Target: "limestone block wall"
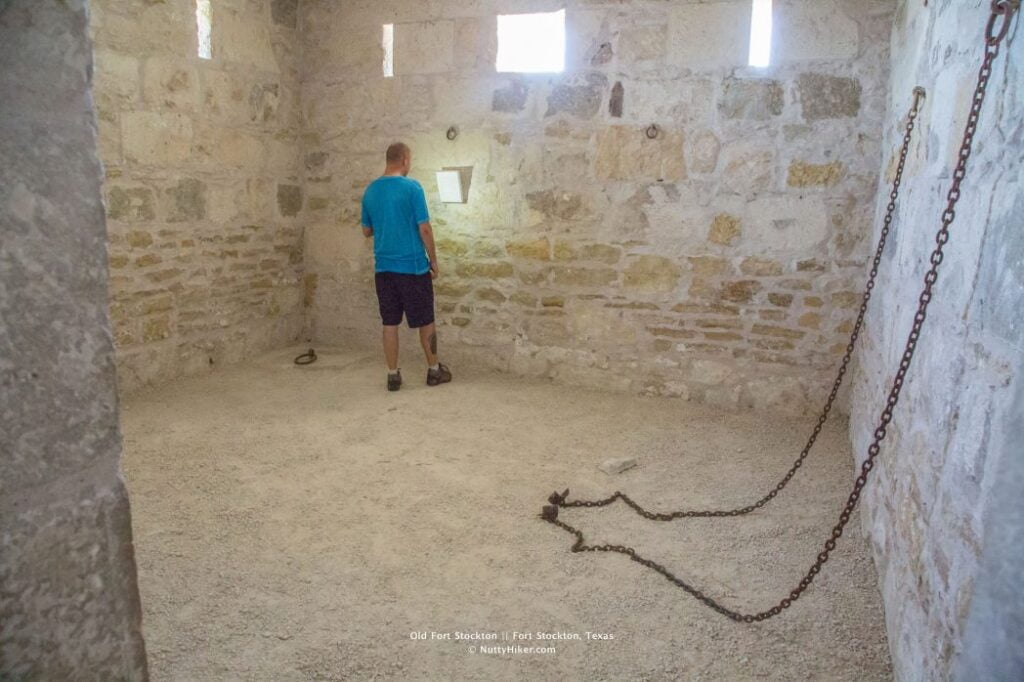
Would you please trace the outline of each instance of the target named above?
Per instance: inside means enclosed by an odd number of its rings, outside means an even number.
[[[1004,458],[1020,459],[1020,441],[1010,437],[1013,420],[1019,420],[1024,362],[1024,235],[1020,230],[1024,204],[1020,157],[1024,142],[1024,48],[1017,34],[994,69],[959,208],[917,353],[878,466],[863,497],[863,524],[873,540],[895,669],[899,679],[949,679],[961,652],[964,629],[978,584],[979,564],[989,527],[1009,510],[992,502],[998,470],[1013,471]],[[953,3],[900,2],[892,36],[892,81],[885,137],[887,151],[899,145],[907,90],[917,83],[929,90],[907,172],[892,243],[881,269],[879,294],[872,302],[852,398],[851,434],[858,457],[864,455],[904,345],[948,191],[982,55],[982,38],[990,2],[972,0]],[[1004,640],[1004,654],[1019,653],[1019,614],[1016,633],[991,633],[983,621],[979,627],[992,652]]]
[[[107,301],[104,215],[100,191],[102,176],[96,150],[96,126],[90,95],[92,57],[86,1],[3,0],[0,4],[0,251],[0,680],[146,680],[146,664],[127,494],[120,473],[121,440],[118,425],[118,399]]]
[[[306,260],[311,326],[317,342],[377,344],[379,320],[373,291],[371,251],[358,230],[360,192],[381,172],[386,144],[400,139],[413,146],[413,176],[426,187],[441,252],[443,277],[436,284],[445,357],[477,360],[497,369],[577,384],[699,400],[716,405],[802,411],[821,402],[855,314],[870,241],[886,102],[892,3],[880,0],[784,0],[776,2],[773,65],[767,69],[747,68],[750,0],[705,3],[644,0],[414,1],[302,2]],[[538,75],[495,73],[496,15],[550,10],[567,9],[567,61],[565,73]],[[434,172],[446,166],[474,166],[469,203],[439,204]],[[382,25],[395,24],[394,78],[382,77]],[[644,135],[652,123],[660,128],[656,140]],[[453,143],[444,134],[451,125],[460,131]]]
[[[124,390],[204,369],[294,341],[303,326],[301,187],[296,20],[298,0],[217,0],[212,3],[212,60],[198,58],[196,0],[153,2],[94,0],[91,26],[96,50],[95,100],[99,119],[101,157],[106,171],[104,194],[108,215],[111,303],[121,385]]]

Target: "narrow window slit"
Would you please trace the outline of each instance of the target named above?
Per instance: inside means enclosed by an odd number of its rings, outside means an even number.
[[[394,24],[383,24],[383,37],[382,41],[383,51],[383,77],[390,78],[394,76]]]
[[[752,6],[749,66],[764,68],[769,66],[771,61],[773,21],[772,10],[772,0],[753,0]]]
[[[211,0],[196,0],[197,35],[198,49],[198,55],[201,59],[212,60],[212,42],[211,38],[212,28],[212,17]]]

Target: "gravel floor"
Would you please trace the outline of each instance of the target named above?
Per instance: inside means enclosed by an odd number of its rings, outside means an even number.
[[[387,394],[378,355],[318,348],[319,362],[301,369],[290,362],[303,348],[265,354],[257,360],[133,395],[122,404],[126,476],[129,484],[150,666],[153,680],[348,680],[375,679],[504,680],[872,680],[892,678],[875,571],[856,519],[808,593],[779,618],[755,625],[739,625],[715,613],[660,576],[619,555],[570,553],[571,536],[537,518],[549,492],[569,487],[573,497],[604,497],[619,488],[654,510],[746,504],[776,482],[801,448],[812,421],[725,414],[679,401],[590,392],[455,368],[455,383],[435,389],[422,385],[425,368],[407,365],[404,390]],[[733,608],[761,611],[785,596],[812,563],[847,496],[853,470],[843,422],[828,426],[811,458],[781,497],[753,517],[652,523],[622,506],[561,512],[593,541],[629,544]],[[596,468],[604,458],[635,455],[641,465],[612,478]],[[497,641],[457,639],[457,634],[495,634]],[[523,647],[513,653],[490,653],[490,646]]]

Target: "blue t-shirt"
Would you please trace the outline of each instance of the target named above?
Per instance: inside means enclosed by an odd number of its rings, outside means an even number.
[[[430,264],[418,226],[429,221],[429,216],[424,191],[417,181],[400,176],[382,176],[369,185],[362,198],[362,225],[373,230],[373,241],[376,272],[390,272],[421,275],[430,271]]]

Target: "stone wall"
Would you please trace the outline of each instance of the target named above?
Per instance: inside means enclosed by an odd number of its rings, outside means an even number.
[[[1020,441],[1008,438],[1011,421],[1019,417],[1024,349],[1024,236],[1020,229],[1024,206],[1020,151],[1024,144],[1024,46],[1017,35],[995,67],[954,226],[918,351],[879,462],[864,496],[863,524],[873,539],[895,669],[900,679],[948,679],[960,654],[965,624],[978,583],[979,563],[987,530],[1006,510],[993,505],[991,493],[1005,457],[1020,458]],[[852,400],[851,433],[856,453],[865,453],[910,327],[959,148],[982,55],[982,38],[988,14],[989,0],[957,2],[900,2],[892,37],[893,63],[890,109],[885,121],[887,153],[898,146],[910,89],[918,83],[929,90],[907,171],[893,239],[882,266],[878,290],[870,311]],[[1019,657],[1019,611],[1017,632],[1006,638]],[[982,623],[980,632],[993,643],[1002,641]]]
[[[803,411],[821,402],[854,317],[869,249],[885,105],[892,2],[880,0],[785,0],[777,2],[773,67],[747,68],[751,0],[669,3],[652,0],[450,1],[310,0],[302,4],[307,244],[305,275],[316,342],[376,345],[379,325],[372,283],[372,255],[358,228],[360,192],[381,172],[386,144],[400,139],[413,146],[413,175],[427,189],[444,272],[437,285],[443,354],[526,375],[634,392],[685,397],[717,405]],[[495,74],[496,14],[567,9],[567,69],[559,75]],[[438,203],[434,171],[447,165],[474,167],[468,205]],[[395,23],[395,78],[382,78],[382,26]],[[661,128],[656,140],[644,136],[651,123]],[[444,133],[454,124],[460,136],[450,143]]]
[[[92,66],[85,1],[4,0],[0,5],[0,109],[0,253],[0,680],[50,680],[73,679],[145,680],[146,668],[127,494],[119,472],[121,446],[113,349],[107,303],[104,217],[100,191],[102,174],[96,151],[96,124],[89,92]]]
[[[996,452],[991,494],[988,501],[989,511],[983,539],[983,550],[969,613],[962,627],[963,643],[954,668],[953,678],[965,680],[984,678],[1002,680],[1024,680],[1024,649],[1019,645],[1024,639],[1024,594],[1020,589],[1020,575],[1024,560],[1024,506],[1021,502],[1021,492],[1024,488],[1024,458],[1020,457],[1021,445],[1024,440],[1024,382],[1016,381],[1016,394],[1008,409],[1009,421],[1000,438],[992,441],[991,446]]]
[[[212,60],[198,58],[196,0],[145,1],[94,0],[92,22],[96,53],[95,97],[99,120],[101,158],[107,171],[104,192],[108,212],[111,306],[122,389],[187,374],[294,341],[303,326],[301,183],[298,93],[297,0],[215,0],[212,13]]]

